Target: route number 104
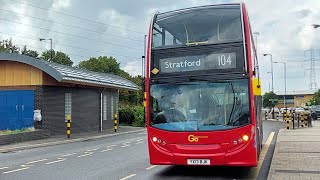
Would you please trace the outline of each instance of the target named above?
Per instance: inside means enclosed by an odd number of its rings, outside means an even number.
[[[218,58],[219,66],[231,65],[232,61],[231,60],[231,55],[230,54],[228,55],[219,55]]]

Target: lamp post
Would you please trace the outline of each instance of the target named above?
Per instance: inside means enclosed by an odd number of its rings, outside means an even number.
[[[52,63],[53,58],[53,54],[51,53],[53,53],[52,44],[52,38],[48,39],[43,38],[39,38],[40,41],[44,41],[49,40],[50,42],[50,50],[51,48],[50,53],[50,60]]]
[[[285,88],[284,103],[284,107],[286,110],[287,112],[286,101],[286,63],[285,62],[281,62],[275,61],[272,63],[279,63],[284,64],[284,80]]]
[[[271,90],[274,91],[273,78],[273,65],[272,54],[263,54],[263,56],[265,56],[269,55],[271,59],[271,73],[272,79],[271,82],[272,80],[271,85]]]

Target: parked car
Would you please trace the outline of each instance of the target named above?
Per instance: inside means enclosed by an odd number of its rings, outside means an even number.
[[[289,112],[291,112],[289,111],[293,109],[289,107],[287,108],[281,108],[280,111],[281,114],[285,113],[286,111]]]
[[[318,105],[316,106],[314,106],[310,107],[311,114],[314,114],[318,117],[316,118],[320,118],[320,106]]]
[[[306,110],[303,108],[296,108],[294,109],[295,113],[305,112],[304,111]]]

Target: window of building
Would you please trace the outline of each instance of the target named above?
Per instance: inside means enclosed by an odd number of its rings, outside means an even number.
[[[65,93],[65,118],[66,120],[69,115],[70,117],[71,119],[72,106],[72,102],[71,93]]]
[[[113,106],[114,100],[112,94],[111,96],[111,107],[110,105],[111,111],[111,119],[114,119],[114,104]]]

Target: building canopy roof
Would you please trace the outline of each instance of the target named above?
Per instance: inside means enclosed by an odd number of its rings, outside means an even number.
[[[284,94],[289,95],[312,95],[316,93],[318,91],[316,90],[295,90],[293,91],[287,91],[286,93],[283,91],[279,91],[275,92],[275,94],[280,95],[286,95]]]
[[[72,67],[50,62],[44,60],[33,58],[28,56],[15,53],[0,53],[0,61],[11,61],[23,63],[33,66],[39,69],[53,77],[53,78],[59,82],[71,83],[78,84],[85,84],[94,86],[107,87],[121,89],[134,90],[138,90],[139,88],[135,83],[119,76],[107,73],[99,73]]]

